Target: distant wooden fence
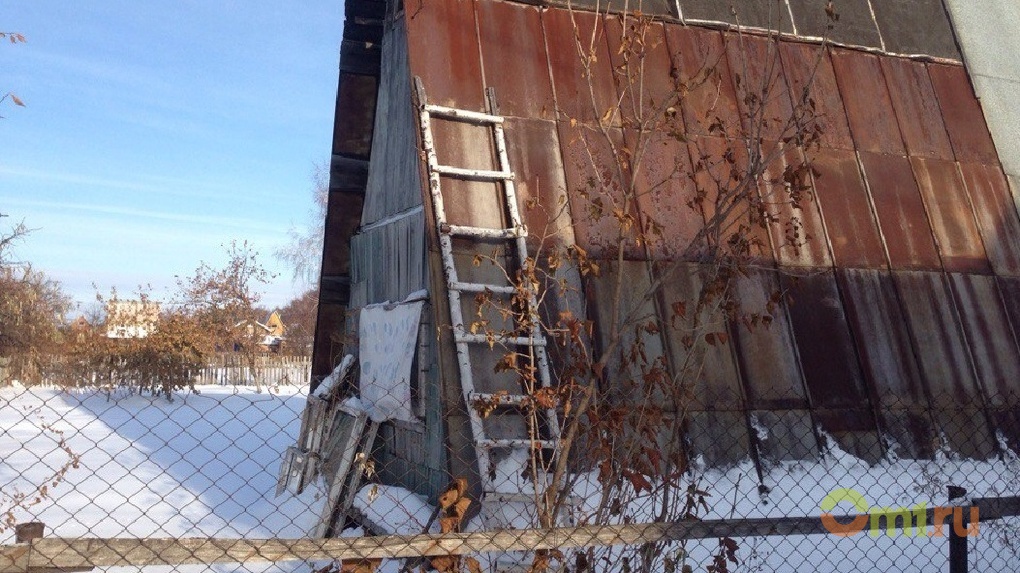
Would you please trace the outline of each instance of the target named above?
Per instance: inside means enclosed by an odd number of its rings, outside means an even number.
[[[257,381],[259,385],[303,385],[309,382],[311,370],[311,357],[295,356],[268,355],[256,357],[254,371],[242,356],[231,354],[219,354],[207,366],[199,371],[193,380],[194,384],[226,385],[230,384],[247,385],[253,384]]]

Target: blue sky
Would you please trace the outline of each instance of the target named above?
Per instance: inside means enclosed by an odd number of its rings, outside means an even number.
[[[94,299],[93,282],[105,293],[115,285],[120,292],[134,292],[139,285],[150,284],[157,297],[174,284],[174,275],[189,275],[202,260],[217,265],[224,260],[222,245],[233,239],[250,241],[264,264],[279,275],[266,290],[265,305],[278,306],[305,288],[271,253],[286,241],[288,227],[307,224],[312,206],[312,171],[329,158],[343,12],[342,0],[305,0],[298,2],[175,0],[72,2],[64,0],[0,0],[0,31],[16,31],[26,36],[27,44],[0,44],[0,93],[15,92],[26,104],[25,109],[4,104],[0,110],[0,212],[8,214],[0,226],[23,219],[34,231],[15,253],[62,283],[68,293],[84,304]]]

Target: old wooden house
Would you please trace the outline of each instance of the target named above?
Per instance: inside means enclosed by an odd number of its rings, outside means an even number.
[[[1020,18],[1012,3],[959,0],[732,0],[647,0],[635,3],[546,0],[347,0],[341,57],[313,374],[315,384],[334,373],[326,388],[313,388],[320,412],[306,420],[304,453],[325,455],[329,478],[345,481],[360,440],[378,479],[434,499],[452,478],[465,477],[475,498],[514,502],[498,481],[522,469],[496,470],[518,450],[556,449],[563,403],[538,411],[538,424],[522,422],[519,371],[499,367],[508,347],[524,349],[537,386],[557,386],[565,353],[542,328],[477,310],[482,299],[516,296],[522,263],[557,249],[584,257],[579,266],[549,271],[558,285],[550,295],[504,305],[554,319],[565,311],[591,322],[591,348],[610,347],[609,332],[629,307],[649,317],[625,344],[640,343],[643,363],[679,369],[691,344],[669,327],[681,308],[668,302],[699,293],[699,268],[713,264],[689,246],[713,214],[702,184],[749,184],[763,197],[771,184],[805,185],[805,196],[761,211],[795,223],[746,230],[745,264],[731,288],[769,327],[751,329],[729,314],[712,334],[684,406],[682,431],[670,438],[686,458],[710,465],[814,458],[832,444],[872,463],[890,456],[926,458],[940,449],[980,460],[1020,446],[1020,232],[1016,95],[1003,78],[1020,81],[1016,44],[1008,63],[981,29],[1005,31]],[[366,396],[366,369],[393,362],[385,388],[399,398],[383,411],[357,413],[345,399]],[[634,182],[631,196],[605,180],[623,160]],[[335,427],[343,409],[373,430],[343,433]],[[608,384],[638,363],[621,353],[609,367]],[[786,147],[757,170],[746,165],[777,145]],[[695,270],[676,280],[662,269],[684,264]],[[322,533],[329,533],[342,492],[337,491]],[[792,136],[776,128],[794,116]],[[358,332],[380,344],[368,351]],[[365,334],[366,320],[385,332]],[[621,241],[621,227],[639,237]]]

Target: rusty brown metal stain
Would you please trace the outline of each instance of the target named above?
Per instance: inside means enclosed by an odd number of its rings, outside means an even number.
[[[814,122],[821,130],[819,142],[823,148],[853,149],[853,143],[846,114],[828,52],[816,45],[800,43],[782,42],[780,46],[781,61],[789,84],[791,98],[796,106],[799,102],[806,109],[813,106],[816,110]],[[811,125],[807,123],[806,127],[810,129]]]
[[[909,160],[903,156],[898,156],[861,152],[860,157],[871,193],[880,227],[882,231],[892,268],[918,270],[937,270],[941,268],[941,263],[921,196],[916,184]]]
[[[1020,276],[1020,220],[1006,179],[999,166],[968,163],[960,163],[959,167],[968,191],[991,266],[996,273],[1005,276]]]
[[[671,62],[663,25],[657,22],[651,22],[644,25],[631,18],[624,20],[619,16],[612,15],[605,18],[607,37],[621,105],[622,118],[627,127],[633,128],[657,126],[661,123],[677,91],[677,85],[670,72]],[[628,45],[622,44],[626,38],[630,40]]]
[[[783,179],[784,172],[789,168],[796,169],[806,162],[800,149],[790,146],[779,152],[778,144],[771,144],[762,152],[766,158],[775,157],[766,167],[759,191],[770,213],[778,218],[778,223],[769,226],[773,246],[776,257],[781,265],[819,267],[832,266],[827,236],[817,201],[813,191],[809,191],[797,207],[793,205]]]
[[[881,57],[880,61],[896,116],[897,122],[909,155],[945,159],[953,159],[954,155],[939,106],[939,102],[924,64],[903,58]]]
[[[769,305],[769,298],[781,291],[776,272],[754,269],[736,281],[735,292],[742,305],[744,312],[766,315],[765,322],[749,328],[746,324],[733,324],[732,329],[735,340],[738,360],[744,383],[748,406],[755,409],[795,409],[807,407],[807,401],[785,306],[781,304]]]
[[[965,187],[955,162],[933,159],[911,158],[911,163],[939,249],[944,268],[950,272],[971,272],[988,273],[990,269],[980,235],[967,196]]]
[[[639,217],[635,201],[626,201],[623,184],[617,174],[618,158],[601,130],[582,124],[572,126],[566,122],[558,122],[558,130],[570,206],[577,243],[595,258],[615,258],[619,249],[621,233],[624,239],[623,246],[625,257],[629,259],[645,259],[644,248],[636,240],[638,235],[633,227],[625,229],[621,221],[639,225]],[[623,135],[619,129],[612,128],[608,131],[618,151],[623,146]]]
[[[990,164],[998,164],[998,157],[977,98],[972,88],[965,69],[961,66],[953,65],[929,64],[928,69],[956,157],[960,161],[971,161]]]
[[[408,53],[412,76],[421,76],[430,102],[465,109],[481,111],[485,109],[477,36],[475,32],[474,0],[428,0],[409,10],[407,19]]]
[[[882,268],[886,266],[886,259],[876,223],[872,214],[867,194],[859,170],[855,154],[851,151],[822,149],[812,154],[812,166],[816,171],[814,187],[825,222],[836,265],[853,267]]]
[[[722,33],[704,29],[667,24],[665,33],[669,51],[672,56],[672,69],[670,75],[677,75],[683,95],[682,109],[688,132],[693,134],[738,136],[741,131],[741,119]]]
[[[490,228],[499,228],[507,226],[501,185],[490,181],[474,181],[443,176],[441,183],[446,220],[451,224]],[[434,144],[438,160],[441,165],[472,169],[498,170],[491,127],[435,118],[432,122]]]
[[[510,118],[504,123],[510,164],[515,174],[515,186],[519,211],[528,229],[529,248],[536,249],[543,245],[565,246],[574,243],[573,229],[567,195],[556,124],[548,121]]]
[[[991,407],[1016,406],[1020,384],[1020,350],[1011,327],[994,277],[968,274],[951,274],[950,278],[959,306],[962,326],[968,338],[978,379],[985,393],[987,405]]]
[[[878,56],[850,50],[833,49],[831,53],[832,63],[855,143],[859,150],[900,155],[905,154],[905,149]]]
[[[674,259],[681,258],[704,225],[701,207],[695,201],[695,185],[691,178],[691,165],[686,144],[667,134],[660,132],[652,132],[641,135],[629,130],[624,133],[629,148],[641,151],[642,156],[635,161],[634,173],[638,207],[641,214],[643,228],[646,232],[648,258],[653,260]]]
[[[593,123],[604,117],[612,117],[617,101],[617,92],[610,57],[604,21],[601,16],[585,12],[552,9],[542,12],[542,19],[556,99],[560,119],[574,119],[581,122]],[[579,50],[586,56],[593,56],[589,70],[585,69]],[[592,100],[592,92],[594,96],[594,110]]]
[[[698,194],[704,197],[702,209],[708,229],[711,233],[709,244],[716,242],[726,248],[731,236],[750,241],[747,254],[755,261],[770,264],[774,261],[768,230],[759,225],[749,225],[746,197],[758,193],[757,182],[749,175],[747,152],[743,142],[708,136],[696,136],[691,138],[688,145]],[[716,214],[722,210],[731,209],[726,219],[715,220]]]
[[[496,97],[501,115],[547,119],[555,119],[555,105],[547,58],[539,8],[514,3],[484,1],[476,4],[483,65],[486,85],[495,89]]]
[[[868,403],[868,398],[834,273],[830,270],[825,272],[806,271],[797,275],[781,274],[781,282],[785,295],[804,378],[813,407],[834,409],[845,408],[858,408]]]
[[[724,34],[728,66],[733,76],[733,81],[745,135],[752,139],[778,141],[787,133],[785,127],[793,109],[788,88],[778,53],[777,43],[761,36]]]

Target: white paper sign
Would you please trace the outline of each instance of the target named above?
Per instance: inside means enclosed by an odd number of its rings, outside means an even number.
[[[390,419],[412,421],[410,386],[411,367],[417,344],[419,322],[423,303],[417,302],[392,305],[375,305],[361,309],[359,325],[360,396],[367,412],[373,421],[380,422]]]

